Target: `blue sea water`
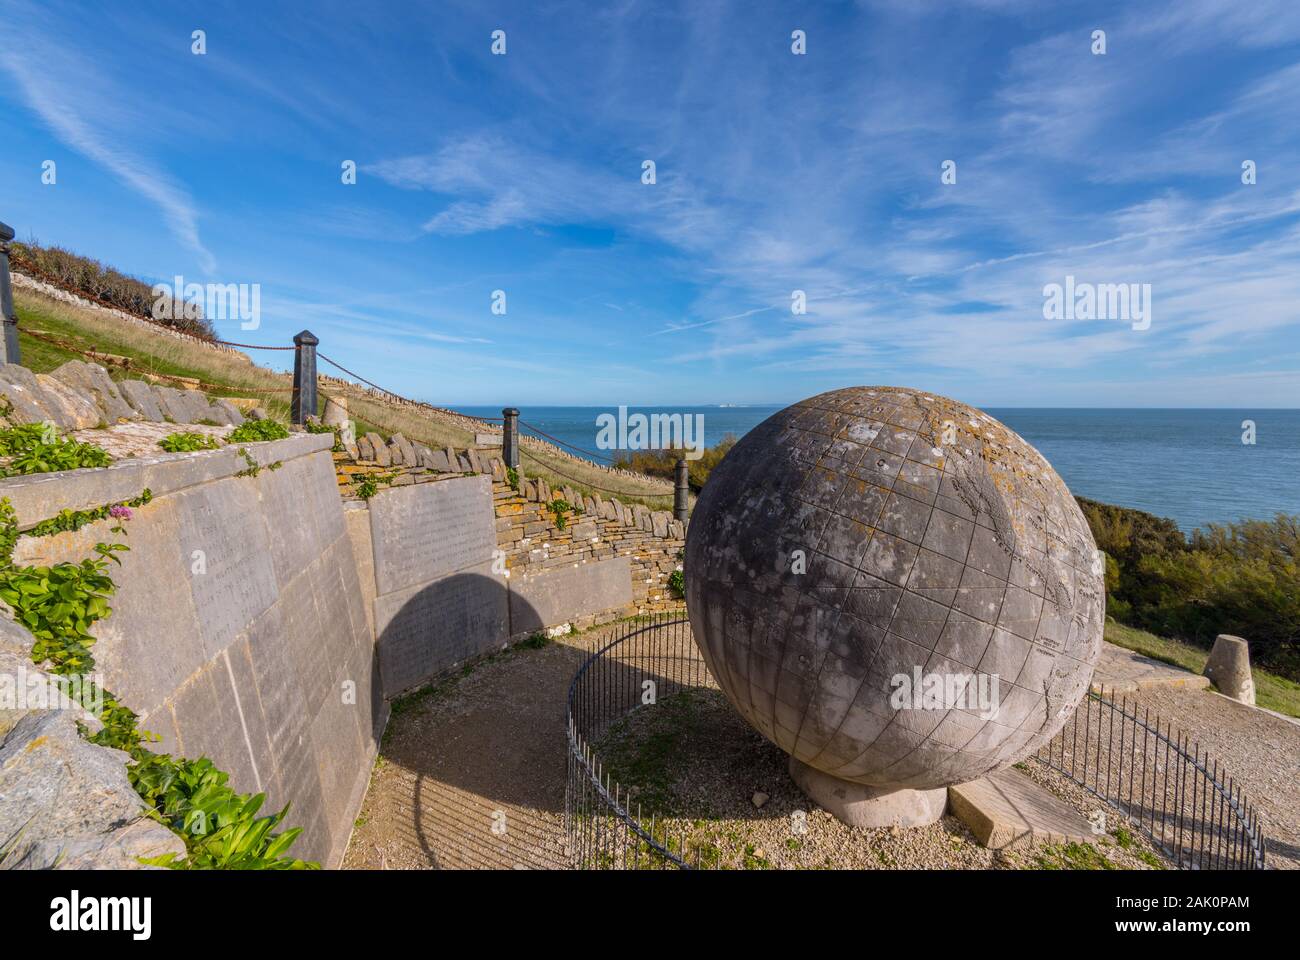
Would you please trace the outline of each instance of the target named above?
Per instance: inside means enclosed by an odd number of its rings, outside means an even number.
[[[1300,409],[1078,409],[990,408],[986,411],[1020,434],[1048,459],[1075,494],[1175,519],[1183,530],[1246,519],[1268,519],[1278,512],[1300,515]],[[596,444],[598,414],[617,410],[593,407],[536,407],[521,409],[521,421],[564,442],[602,455]],[[729,433],[740,436],[782,407],[778,406],[698,407],[630,408],[629,412],[703,414],[705,443],[712,446]],[[500,418],[500,408],[458,407],[465,415]],[[1242,444],[1243,420],[1255,421],[1256,444]]]

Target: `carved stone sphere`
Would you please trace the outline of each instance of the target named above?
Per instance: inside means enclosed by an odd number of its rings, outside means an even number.
[[[1088,524],[1063,481],[1038,451],[1001,423],[971,406],[917,390],[892,387],[854,387],[826,393],[785,408],[742,437],[708,478],[689,523],[684,568],[686,597],[694,638],[723,692],[753,727],[794,758],[833,777],[881,788],[932,789],[971,780],[1014,763],[1049,742],[1085,695],[1101,649],[1104,620],[1103,571]]]

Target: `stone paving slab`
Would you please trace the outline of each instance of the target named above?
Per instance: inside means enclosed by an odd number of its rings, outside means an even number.
[[[1122,693],[1135,693],[1141,690],[1162,687],[1204,689],[1210,687],[1210,681],[1207,677],[1193,673],[1171,664],[1156,660],[1107,642],[1103,642],[1101,656],[1092,679],[1091,689],[1099,694],[1104,686],[1105,692]]]
[[[1094,839],[1092,825],[1075,810],[1015,769],[1006,769],[969,783],[949,787],[949,810],[969,827],[981,844],[992,849],[1000,849],[1017,842],[1065,843],[1073,841],[1086,842]]]

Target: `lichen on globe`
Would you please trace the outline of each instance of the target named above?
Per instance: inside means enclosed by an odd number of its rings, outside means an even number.
[[[1105,616],[1102,568],[1087,522],[1063,481],[1036,449],[991,416],[951,399],[898,387],[854,387],[821,394],[782,410],[743,437],[709,476],[689,522],[684,568],[686,600],[693,634],[711,672],[734,707],[762,734],[797,760],[834,777],[880,788],[932,789],[973,780],[1014,763],[1049,742],[1085,695],[1100,651]]]

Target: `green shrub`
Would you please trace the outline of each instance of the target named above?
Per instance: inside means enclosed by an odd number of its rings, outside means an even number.
[[[1209,648],[1219,633],[1239,635],[1248,641],[1253,662],[1292,680],[1300,680],[1300,517],[1279,514],[1271,521],[1252,520],[1195,531],[1189,541],[1172,521],[1149,514],[1078,498],[1098,545],[1106,554],[1107,611],[1116,621]]]
[[[668,582],[669,587],[674,596],[678,598],[684,598],[684,572],[680,568],[672,572],[669,577]]]
[[[235,443],[266,441],[282,439],[289,437],[289,431],[285,426],[277,421],[266,419],[261,420],[248,420],[236,428],[227,438],[228,442]]]
[[[190,452],[204,450],[217,449],[220,445],[215,438],[205,434],[190,432],[172,433],[158,441],[158,445],[167,452]]]
[[[16,268],[42,274],[69,291],[100,300],[127,312],[208,340],[216,339],[210,322],[203,317],[201,305],[194,303],[185,304],[174,296],[166,313],[176,319],[156,320],[154,316],[155,299],[151,284],[125,275],[92,259],[56,246],[46,247],[34,241],[23,243],[15,241],[10,244],[10,258]]]
[[[683,450],[669,449],[667,450],[621,451],[614,462],[617,467],[667,479],[675,480],[675,463],[683,454]],[[704,450],[698,459],[688,461],[688,484],[690,489],[698,493],[703,487],[712,469],[716,467],[738,440],[733,434],[727,434],[719,443]]]
[[[0,430],[0,457],[10,458],[8,464],[0,468],[0,476],[20,476],[84,468],[105,467],[112,463],[110,455],[100,447],[60,436],[49,423],[30,423],[7,428]]]

